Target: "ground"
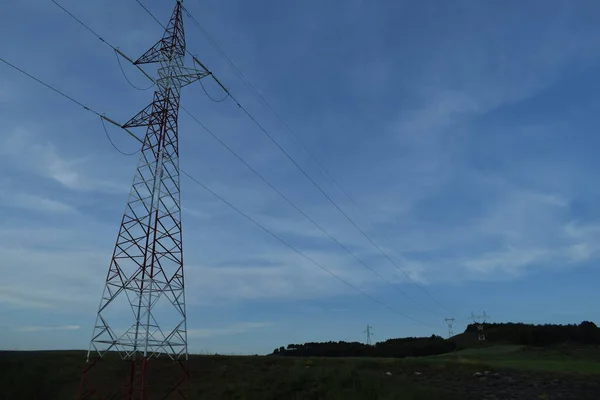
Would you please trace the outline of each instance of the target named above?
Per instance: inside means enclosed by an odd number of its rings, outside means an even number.
[[[600,398],[600,348],[563,346],[550,348],[536,349],[519,346],[496,346],[488,348],[471,349],[446,355],[414,359],[328,358],[239,357],[227,356],[192,356],[189,362],[191,399],[258,399],[262,400],[301,399],[355,400],[362,399],[397,400],[508,399],[551,399],[595,400]],[[76,391],[85,353],[76,351],[57,351],[53,352],[0,352],[0,399],[73,399]]]

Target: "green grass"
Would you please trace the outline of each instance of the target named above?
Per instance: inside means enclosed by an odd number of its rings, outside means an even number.
[[[430,400],[441,399],[449,400],[463,398],[457,395],[455,382],[461,381],[465,393],[469,393],[473,372],[497,368],[512,368],[523,371],[563,372],[583,374],[600,374],[600,348],[564,346],[540,349],[517,346],[495,346],[459,351],[451,354],[421,358],[399,359],[361,358],[311,358],[216,356],[192,356],[189,362],[191,399],[236,399],[240,400],[299,399],[351,400],[366,399]],[[0,352],[0,399],[73,399],[76,392],[84,359],[84,352],[57,351],[53,352]],[[104,386],[114,382],[116,377],[126,377],[127,364],[104,363],[106,370],[98,369]],[[165,377],[164,372],[158,371],[159,360],[151,360],[156,378],[151,381],[158,382]],[[414,376],[417,370],[425,377],[445,377],[437,387],[428,379],[418,379]],[[454,385],[453,395],[447,392],[449,385]]]
[[[191,399],[234,399],[243,400],[318,399],[339,400],[378,399],[419,400],[456,399],[460,398],[441,390],[420,385],[401,375],[414,375],[414,368],[408,363],[398,360],[358,359],[310,359],[262,357],[197,356],[191,358],[188,364],[191,376],[190,385]],[[84,352],[0,352],[0,399],[42,399],[46,400],[74,398],[78,384],[84,357]],[[109,368],[101,370],[103,385],[108,385],[112,380],[111,376],[126,376],[126,367],[119,371],[113,364],[104,363]],[[157,373],[158,380],[163,373]],[[151,365],[157,365],[154,359]],[[391,377],[385,374],[391,372]]]
[[[600,374],[600,348],[592,346],[571,346],[565,345],[539,348],[514,345],[497,346],[466,349],[453,353],[424,358],[424,360],[437,361],[441,360],[452,361],[463,364],[480,364],[492,367],[507,368],[530,371],[555,372],[592,374]]]
[[[401,372],[406,372],[406,366],[399,362],[383,362],[379,360],[347,359],[328,359],[322,358],[310,359],[249,357],[229,358],[203,359],[202,370],[195,370],[198,375],[214,374],[215,369],[222,371],[217,378],[220,382],[231,382],[226,388],[211,381],[199,382],[195,393],[202,393],[208,398],[271,399],[396,399],[441,399],[450,398],[442,391],[430,388],[422,387],[401,376]],[[391,372],[392,376],[387,376],[385,372]]]

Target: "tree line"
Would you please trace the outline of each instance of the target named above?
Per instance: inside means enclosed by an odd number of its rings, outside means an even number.
[[[593,322],[587,321],[583,321],[579,325],[575,324],[560,325],[552,324],[543,324],[539,325],[519,323],[488,323],[484,324],[484,330],[487,342],[518,344],[536,346],[544,346],[563,343],[600,344],[600,329]],[[469,324],[464,332],[468,333],[477,334],[477,325]]]
[[[396,338],[369,345],[359,342],[332,341],[324,342],[312,342],[301,344],[290,344],[275,349],[272,354],[278,356],[315,357],[392,357],[396,358],[428,356],[447,353],[476,345],[478,341],[477,336],[478,332],[476,324],[469,324],[465,329],[464,333],[449,339],[445,339],[439,336]],[[486,343],[519,344],[537,346],[545,346],[563,343],[600,344],[600,329],[593,322],[584,321],[578,325],[574,324],[565,325],[547,324],[539,325],[519,323],[484,323],[484,330],[486,334]]]
[[[286,347],[280,347],[274,350],[273,355],[304,357],[310,356],[327,357],[416,357],[439,354],[450,352],[455,349],[456,345],[454,342],[446,340],[439,336],[433,335],[430,337],[415,337],[391,339],[371,345],[367,345],[360,342],[331,341],[327,342],[313,342],[302,344],[290,344]]]

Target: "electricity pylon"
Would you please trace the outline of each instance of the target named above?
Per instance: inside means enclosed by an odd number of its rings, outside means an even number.
[[[486,339],[486,335],[484,329],[484,325],[486,321],[489,317],[486,313],[485,310],[482,315],[475,315],[472,311],[470,318],[477,326],[478,334],[478,340],[481,341],[485,341]]]
[[[447,318],[444,320],[447,325],[448,325],[448,338],[450,338],[454,336],[453,328],[453,324],[455,320],[455,318]]]
[[[178,116],[181,88],[210,74],[207,69],[184,68],[186,45],[182,16],[182,2],[178,0],[162,38],[136,61],[136,65],[158,63],[158,77],[152,103],[123,125],[123,128],[147,127],[132,185],[114,249],[95,322],[79,391],[79,399],[125,399],[184,398],[183,389],[188,373],[184,362],[188,357],[180,194],[179,152],[178,143]],[[129,366],[121,385],[115,390],[93,378],[101,359],[111,358],[111,354],[118,354]],[[153,371],[160,379],[150,377]],[[152,357],[163,360],[149,362]],[[168,371],[156,372],[160,367]]]
[[[371,344],[372,346],[371,337],[373,335],[375,334],[372,331],[372,326],[368,325],[364,333],[366,333],[366,344],[370,346]]]

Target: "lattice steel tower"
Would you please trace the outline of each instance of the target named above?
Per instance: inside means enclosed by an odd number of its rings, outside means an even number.
[[[125,128],[146,127],[146,132],[125,211],[121,223],[99,307],[87,357],[88,363],[83,375],[79,398],[144,399],[180,397],[183,383],[188,376],[184,363],[188,356],[181,216],[178,136],[178,116],[181,88],[210,74],[202,65],[197,68],[184,68],[186,45],[183,26],[181,1],[177,1],[174,11],[162,38],[134,63],[139,64],[159,63],[153,102],[125,124]],[[120,389],[115,394],[99,393],[106,389],[90,378],[100,359],[111,358],[113,354],[119,354],[121,359],[129,361],[127,375]],[[149,363],[152,369],[160,365],[179,370],[176,378],[168,381],[164,372],[159,373],[162,380],[159,388],[156,379],[148,377]],[[154,357],[168,360],[147,362]]]
[[[366,343],[369,347],[370,346],[372,345],[371,336],[375,334],[372,331],[373,326],[367,325],[367,329],[363,332],[366,333]]]
[[[455,318],[445,318],[444,320],[448,327],[448,338],[450,338],[454,336],[453,328],[453,324],[455,320]]]
[[[481,341],[485,341],[486,339],[486,335],[484,329],[486,321],[489,317],[489,315],[487,315],[485,311],[484,311],[482,315],[475,315],[472,311],[470,318],[476,326],[478,331],[478,340]]]

